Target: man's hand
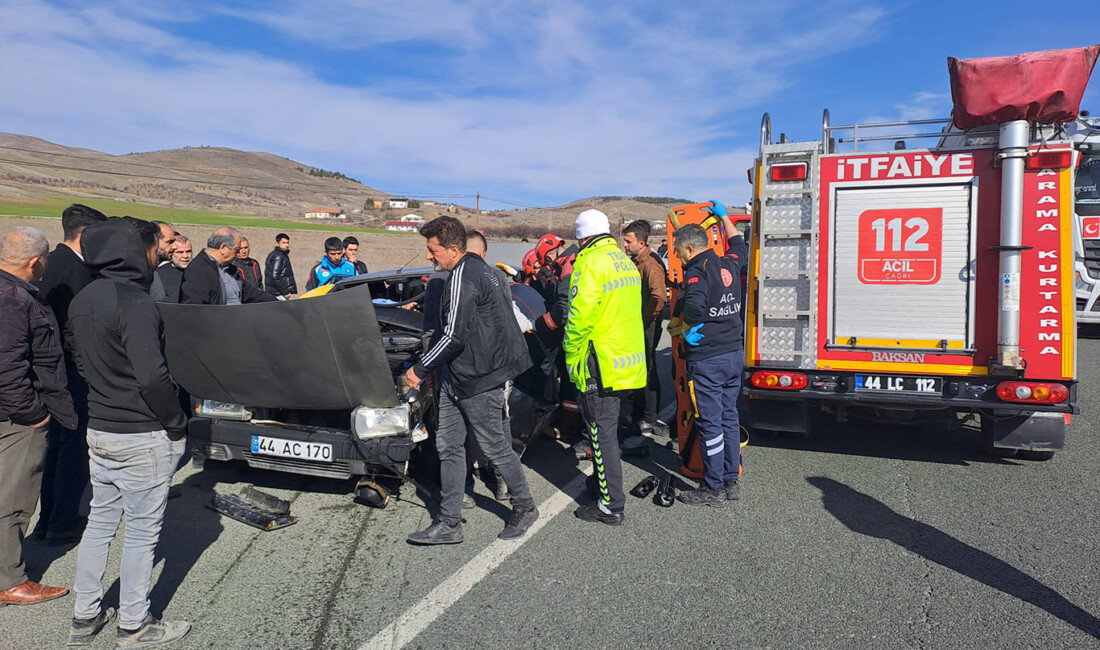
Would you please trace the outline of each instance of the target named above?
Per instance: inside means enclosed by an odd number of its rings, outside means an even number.
[[[418,390],[422,381],[414,371],[414,367],[410,367],[405,374],[406,383],[410,389],[414,389]]]
[[[685,342],[692,346],[698,346],[701,341],[706,336],[700,331],[703,326],[703,322],[689,329],[687,333],[684,334],[684,338]]]
[[[716,216],[720,217],[729,216],[726,208],[722,203],[715,201],[710,201],[711,205],[711,212]]]
[[[51,422],[51,417],[48,413],[44,420],[32,426],[32,428],[37,429],[44,428]]]

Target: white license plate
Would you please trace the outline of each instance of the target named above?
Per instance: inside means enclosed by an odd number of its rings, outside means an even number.
[[[324,462],[332,462],[332,445],[327,443],[315,443],[289,440],[253,435],[251,439],[251,453]]]
[[[942,393],[942,378],[905,376],[867,375],[857,374],[855,378],[855,391],[907,393],[933,395]]]

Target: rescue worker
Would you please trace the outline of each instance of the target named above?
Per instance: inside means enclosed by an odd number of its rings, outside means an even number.
[[[622,486],[621,455],[617,433],[621,399],[646,384],[645,344],[641,316],[640,276],[635,265],[621,250],[611,235],[607,216],[599,210],[590,209],[580,213],[575,222],[576,236],[581,248],[573,264],[569,292],[571,309],[565,325],[563,348],[569,379],[578,391],[585,436],[590,444],[600,496],[594,503],[576,509],[574,515],[586,521],[620,525],[624,522],[625,497]]]
[[[570,311],[569,284],[576,253],[566,250],[566,241],[548,232],[537,241],[535,249],[535,261],[538,267],[536,279],[533,285],[542,295],[546,305],[546,311],[535,323],[535,330],[540,339],[556,350],[560,348],[565,327]],[[559,439],[566,436],[581,433],[580,411],[577,401],[577,392],[571,381],[562,380],[559,391],[560,413],[551,435]],[[592,451],[586,440],[583,439],[570,449],[578,459],[590,458]],[[564,356],[558,353],[555,361],[560,375],[564,380],[567,376]]]
[[[744,360],[740,306],[742,299],[738,259],[728,254],[720,257],[709,247],[706,232],[698,224],[688,224],[673,232],[673,250],[683,264],[684,289],[669,327],[670,334],[683,336],[687,376],[694,409],[694,425],[700,440],[704,473],[703,481],[698,489],[681,493],[680,499],[684,504],[723,507],[727,500],[739,499],[740,435],[737,406]],[[715,214],[724,213],[724,207],[715,202]]]

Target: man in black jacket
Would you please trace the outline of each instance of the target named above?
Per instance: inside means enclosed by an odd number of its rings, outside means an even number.
[[[48,450],[43,470],[39,519],[33,535],[53,543],[79,542],[83,527],[79,512],[88,481],[88,455],[86,439],[87,413],[87,386],[77,371],[71,356],[71,342],[63,335],[68,388],[73,399],[78,421],[77,429],[70,431],[55,421],[51,423]],[[73,298],[92,281],[91,274],[84,263],[81,246],[82,233],[87,227],[106,220],[106,216],[91,207],[75,204],[63,210],[62,219],[64,241],[49,255],[47,269],[38,286],[44,300],[53,310],[60,332],[64,333],[68,319],[68,309]]]
[[[71,303],[69,328],[78,369],[89,385],[88,437],[93,497],[88,521],[78,553],[74,613],[69,644],[89,642],[113,615],[100,607],[109,546],[125,513],[126,522],[121,562],[120,621],[116,647],[164,645],[187,634],[190,623],[158,621],[148,613],[154,553],[159,537],[172,476],[184,452],[186,419],[163,355],[162,326],[159,311],[148,291],[157,261],[158,227],[149,222],[123,216],[86,229],[83,240],[86,261],[96,278]]]
[[[209,238],[205,249],[195,256],[183,273],[180,303],[185,304],[224,305],[238,305],[243,303],[266,302],[277,300],[274,296],[245,281],[239,270],[232,263],[240,249],[242,237],[240,232],[230,227],[219,227]]]
[[[25,605],[48,601],[65,595],[69,589],[42,585],[27,578],[22,557],[22,542],[39,497],[49,424],[56,418],[63,427],[71,429],[77,427],[77,418],[66,385],[66,372],[60,335],[53,314],[32,283],[41,278],[47,263],[48,243],[45,234],[35,228],[13,228],[0,236],[0,606],[11,604]]]
[[[361,261],[358,256],[360,248],[359,240],[353,236],[349,236],[344,238],[342,242],[344,247],[344,259],[353,265],[356,275],[360,275],[368,273],[368,268],[365,262]]]
[[[242,238],[239,251],[231,263],[240,270],[241,274],[245,281],[254,285],[262,291],[264,287],[262,270],[258,261],[250,257],[250,247],[247,238]]]
[[[443,216],[425,225],[420,231],[427,241],[427,258],[440,270],[451,271],[442,291],[442,335],[418,363],[406,372],[406,382],[415,390],[433,373],[439,381],[439,406],[436,445],[440,463],[441,502],[439,516],[427,529],[409,535],[408,541],[415,544],[450,544],[463,542],[461,512],[465,479],[467,472],[464,443],[469,429],[481,450],[503,478],[510,494],[513,511],[499,539],[520,538],[539,516],[519,460],[503,430],[504,384],[531,366],[525,342],[514,318],[510,293],[480,256],[467,253],[465,228],[456,218]]]
[[[150,293],[155,301],[160,302],[178,303],[180,299],[180,292],[184,271],[191,261],[193,256],[193,246],[189,238],[183,235],[176,235],[173,240],[169,262],[159,265],[155,271]]]
[[[266,291],[273,295],[288,299],[294,294],[298,292],[289,255],[290,239],[286,233],[280,233],[275,236],[276,246],[267,256],[265,264],[265,275],[267,279]]]

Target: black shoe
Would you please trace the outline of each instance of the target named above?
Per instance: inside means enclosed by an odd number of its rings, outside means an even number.
[[[130,648],[135,650],[166,646],[184,637],[191,630],[191,623],[184,621],[165,621],[154,619],[151,615],[147,615],[141,626],[135,630],[126,630],[120,627],[117,632],[115,650]]]
[[[411,534],[407,537],[407,541],[413,544],[420,545],[455,544],[463,542],[462,524],[460,523],[450,526],[438,520],[437,520],[425,529]]]
[[[604,512],[599,506],[599,500],[591,504],[577,508],[574,512],[575,516],[585,521],[603,523],[615,526],[622,525],[626,517],[623,512],[613,513]]]
[[[717,507],[724,507],[726,500],[725,491],[715,490],[702,486],[696,490],[684,491],[679,496],[679,500],[686,505],[695,505]]]
[[[526,510],[521,510],[517,509],[513,511],[504,529],[498,535],[498,539],[515,539],[523,536],[534,522],[538,519],[539,515],[537,508],[533,507]]]
[[[91,619],[73,619],[67,646],[83,646],[89,644],[100,631],[114,620],[116,613],[115,608],[109,608],[101,611],[98,615]]]
[[[739,500],[740,496],[739,484],[737,479],[732,479],[725,482],[722,489],[726,500]]]

